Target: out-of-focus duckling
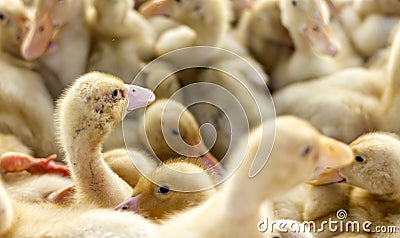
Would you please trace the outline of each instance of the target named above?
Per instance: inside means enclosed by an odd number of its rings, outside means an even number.
[[[392,46],[389,53],[388,62],[380,69],[371,68],[371,69],[360,68],[354,69],[347,69],[327,77],[323,79],[291,85],[275,93],[274,98],[277,114],[292,114],[297,115],[308,120],[325,134],[335,137],[349,143],[359,136],[371,130],[376,129],[385,131],[398,132],[400,131],[397,118],[399,105],[398,100],[398,83],[400,48],[400,32],[398,29],[395,33]],[[313,96],[313,100],[308,102],[309,98],[310,92]],[[346,79],[355,82],[355,84],[346,81]],[[344,75],[346,78],[339,78]]]
[[[62,0],[64,1],[52,0],[37,0],[35,4],[35,14],[32,26],[23,42],[21,50],[23,57],[28,60],[39,59],[40,63],[52,71],[58,78],[64,87],[68,85],[78,76],[86,72],[86,66],[89,54],[90,46],[90,35],[88,27],[86,23],[86,16],[85,12],[86,6],[86,1]]]
[[[329,6],[323,1],[316,0],[304,1],[292,1],[288,0],[272,1],[257,1],[254,7],[245,17],[241,25],[241,30],[242,38],[250,49],[250,51],[266,65],[267,72],[271,73],[271,88],[278,89],[293,82],[304,80],[329,74],[343,68],[360,65],[362,63],[359,57],[349,45],[345,36],[344,32],[340,32],[340,27],[336,26],[334,30],[331,29]],[[257,31],[259,23],[266,27],[271,25],[274,33],[260,33]],[[277,53],[270,58],[270,54],[264,53],[272,51]],[[335,37],[339,32],[340,40]],[[254,38],[253,34],[258,37]],[[279,53],[283,50],[283,54]]]
[[[141,15],[133,9],[132,5],[134,2],[130,0],[118,1],[93,0],[91,5],[93,10],[89,19],[89,25],[92,32],[92,45],[91,54],[88,65],[88,70],[98,70],[115,75],[123,79],[125,83],[130,83],[143,66],[145,61],[149,60],[153,57],[154,33],[150,23]]]
[[[198,123],[192,114],[181,104],[173,100],[162,99],[157,101],[147,109],[142,121],[143,128],[139,128],[142,134],[141,138],[144,145],[158,157],[161,161],[165,161],[169,159],[183,156],[188,157],[199,157],[203,158],[210,168],[219,162],[209,152],[200,135]]]
[[[352,41],[355,48],[365,57],[370,57],[377,53],[381,49],[388,46],[389,39],[396,25],[399,23],[400,17],[399,18],[400,11],[395,9],[400,9],[400,4],[393,1],[380,1],[369,0],[365,1],[354,1],[353,4],[342,9],[340,13],[340,20],[345,29],[347,34]],[[384,6],[385,3],[389,5],[393,4],[389,11],[382,11],[385,9],[380,9],[378,5]],[[397,15],[390,12],[392,11],[398,11]],[[371,4],[376,6],[371,8]],[[379,35],[374,33],[379,32]],[[374,35],[374,38],[369,36]]]
[[[25,36],[26,28],[28,17],[22,2],[18,1],[0,1],[0,8],[0,69],[2,76],[0,82],[0,112],[0,132],[6,134],[12,134],[22,141],[22,143],[31,149],[35,156],[45,156],[55,152],[53,120],[53,103],[51,98],[43,83],[42,79],[39,74],[35,73],[31,70],[32,66],[20,60],[19,50],[21,43]]]

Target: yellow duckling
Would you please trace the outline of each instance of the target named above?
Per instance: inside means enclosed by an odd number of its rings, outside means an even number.
[[[12,134],[22,141],[23,144],[30,148],[35,155],[44,157],[55,152],[53,120],[53,103],[51,97],[46,89],[41,76],[31,70],[31,65],[27,64],[20,60],[19,48],[27,30],[28,17],[25,7],[21,1],[0,1],[0,22],[5,24],[0,24],[0,70],[2,76],[0,82],[0,132],[6,134]]]
[[[123,79],[125,83],[130,83],[144,65],[144,61],[151,59],[153,57],[154,33],[150,23],[141,15],[133,9],[133,1],[129,0],[119,1],[115,1],[93,0],[91,7],[93,8],[92,16],[89,17],[89,25],[92,32],[92,48],[88,64],[88,70],[98,70],[115,75]]]
[[[158,100],[147,109],[142,121],[143,128],[139,128],[142,134],[141,138],[144,145],[158,157],[161,161],[165,161],[169,159],[183,156],[188,157],[197,157],[202,156],[210,167],[218,163],[218,162],[211,154],[206,146],[199,133],[199,126],[194,116],[181,104],[173,100],[164,100]]]
[[[176,174],[171,174],[169,169],[185,173],[197,173],[205,171],[205,167],[201,159],[194,159],[180,158],[167,161],[163,164],[167,167],[161,167],[157,168],[146,177],[142,177],[134,188],[132,198],[130,198],[115,208],[118,210],[127,210],[136,212],[147,218],[159,221],[173,217],[174,214],[189,208],[196,206],[207,199],[214,194],[213,181],[211,177],[205,174],[201,176],[201,182],[197,176],[191,180],[183,179]],[[185,192],[175,191],[170,188],[169,183],[172,181],[180,181],[181,185],[187,189],[193,189],[199,186],[205,186],[210,188],[208,190],[195,192]],[[146,178],[151,178],[152,182]]]
[[[358,68],[348,69],[318,80],[291,85],[281,90],[274,93],[274,101],[278,115],[285,114],[293,114],[308,120],[325,134],[349,143],[359,136],[369,131],[376,129],[398,133],[400,131],[397,119],[399,105],[398,100],[398,64],[400,61],[400,31],[396,30],[393,40],[393,44],[390,50],[387,64],[384,65],[383,69],[372,69]],[[354,84],[347,81],[352,80]]]
[[[64,1],[52,0],[37,0],[35,3],[35,13],[34,19],[26,38],[24,40],[21,49],[21,53],[26,60],[32,60],[40,58],[40,63],[53,72],[64,87],[68,85],[78,76],[86,72],[86,66],[90,48],[90,33],[86,21],[85,11],[86,7],[86,1],[62,0]]]

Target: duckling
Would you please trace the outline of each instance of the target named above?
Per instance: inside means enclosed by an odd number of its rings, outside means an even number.
[[[88,64],[88,70],[98,70],[115,75],[123,79],[125,83],[132,82],[134,77],[144,65],[146,61],[153,58],[154,33],[149,22],[132,8],[132,0],[116,1],[93,0],[92,4],[93,12],[89,19],[89,25],[92,32],[92,47]]]
[[[53,122],[52,118],[53,112],[53,104],[51,96],[46,89],[41,76],[31,70],[32,66],[20,60],[19,50],[21,43],[25,36],[26,28],[28,21],[28,16],[26,11],[22,2],[18,1],[1,1],[0,4],[0,50],[0,68],[2,75],[0,82],[0,106],[1,110],[0,117],[0,132],[4,134],[9,134],[18,138],[23,144],[31,149],[34,155],[41,157],[57,152],[53,138],[54,134]],[[29,98],[25,97],[29,94]]]
[[[344,68],[358,66],[362,63],[361,59],[347,43],[348,39],[344,39],[338,40],[339,36],[342,38],[346,37],[344,32],[338,32],[340,29],[338,25],[334,31],[329,27],[329,13],[325,1],[312,1],[308,3],[301,1],[295,1],[295,7],[292,1],[285,0],[280,2],[280,7],[282,16],[282,23],[289,31],[295,47],[295,51],[292,56],[274,69],[271,74],[272,81],[271,87],[276,89],[293,82],[330,74]],[[317,55],[312,48],[314,46],[316,50],[325,55]],[[307,42],[304,38],[304,32],[309,39]],[[304,57],[308,58],[306,66],[304,63]],[[303,28],[306,23],[306,29]],[[314,12],[318,12],[316,16]],[[301,71],[301,75],[297,74]]]
[[[350,145],[355,155],[355,159],[352,164],[339,169],[338,178],[342,178],[346,183],[356,187],[351,194],[348,212],[350,220],[362,222],[367,221],[372,222],[373,226],[380,225],[397,225],[400,212],[399,208],[400,194],[398,190],[400,180],[396,171],[400,164],[397,148],[400,142],[399,137],[394,134],[381,132],[367,133],[353,141]]]
[[[202,163],[202,159],[195,159],[179,158],[168,160],[163,164],[167,167],[162,166],[157,168],[146,177],[141,177],[139,181],[135,187],[131,198],[116,207],[117,210],[128,210],[136,212],[146,217],[157,221],[161,221],[173,217],[173,214],[186,209],[196,206],[210,197],[215,193],[215,189],[213,187],[213,180],[209,175],[205,174],[201,176],[201,182],[197,176],[191,180],[183,179],[177,174],[170,174],[169,169],[185,173],[195,173],[204,172],[206,168]],[[194,192],[187,192],[175,191],[170,188],[169,183],[172,181],[180,181],[179,183],[187,189],[194,189],[200,185],[197,184],[202,184],[202,186],[211,187],[207,190]]]
[[[160,99],[156,101],[154,104],[147,108],[141,124],[144,128],[140,128],[142,135],[142,143],[162,161],[178,157],[196,157],[201,156],[210,167],[215,165],[219,162],[210,154],[199,133],[199,127],[197,122],[193,115],[181,104],[173,100]]]
[[[20,47],[22,39],[23,40],[28,29],[29,19],[23,3],[22,1],[18,0],[14,1],[8,0],[4,0],[0,2],[0,11],[1,17],[0,21],[1,23],[0,28],[1,34],[0,41],[0,45],[1,51],[13,56],[17,58],[21,58],[20,51]]]
[[[315,177],[319,177],[319,169],[315,170],[319,161],[324,155],[320,139],[320,134],[306,122],[292,117],[279,117],[275,122],[271,120],[267,121],[252,132],[249,142],[249,146],[246,150],[244,160],[234,175],[223,186],[216,194],[203,204],[175,216],[169,220],[164,222],[160,228],[155,231],[154,237],[174,237],[178,234],[182,236],[193,235],[200,237],[208,236],[213,237],[248,237],[259,237],[263,236],[253,226],[258,223],[257,214],[262,201],[266,199],[271,199],[287,191],[297,185],[308,180],[315,171]],[[254,158],[262,159],[267,153],[268,147],[272,142],[271,136],[276,131],[275,143],[266,166],[255,177],[249,178],[249,171],[252,166]],[[347,158],[352,156],[347,146],[340,144],[341,152],[347,151],[342,155]],[[238,150],[237,156],[242,157],[244,151]],[[195,231],[191,221],[197,220]],[[288,128],[297,128],[296,132]],[[214,213],[210,216],[209,210]],[[337,143],[330,140],[330,143]],[[261,142],[263,146],[259,147]]]
[[[27,68],[15,65],[11,62],[0,58],[0,68],[2,75],[0,82],[0,106],[1,110],[0,117],[0,132],[13,135],[20,139],[23,143],[33,151],[35,156],[43,157],[56,152],[56,146],[54,140],[53,114],[54,108],[52,99],[46,88],[40,75]]]
[[[378,5],[380,1],[365,1],[362,6],[359,1],[354,1],[353,4],[342,9],[340,14],[341,16],[340,20],[355,48],[360,54],[366,58],[371,57],[377,53],[381,49],[387,47],[391,35],[400,19],[398,15],[384,13],[379,7],[372,8],[368,10],[365,8],[370,8],[369,4],[374,4]],[[394,6],[390,9],[398,9],[400,6],[397,2],[397,6]],[[396,4],[394,1],[385,1],[389,4]],[[366,15],[364,11],[369,11]],[[368,37],[373,35],[376,37]],[[379,32],[379,35],[374,33]]]
[[[78,76],[86,72],[86,66],[89,55],[90,43],[90,35],[86,20],[85,11],[86,1],[81,1],[67,0],[63,1],[53,0],[37,0],[35,6],[35,16],[31,27],[21,47],[21,54],[27,60],[31,60],[38,59],[43,67],[50,69],[57,77],[64,87],[68,85]]]
[[[256,59],[261,62],[266,72],[270,73],[277,63],[278,62],[288,59],[293,54],[294,48],[293,41],[287,29],[281,24],[281,11],[279,7],[279,0],[271,0],[269,1],[255,1],[251,9],[245,11],[239,22],[238,29],[238,34],[241,41]],[[267,31],[261,31],[258,29],[270,29]],[[268,55],[264,53],[268,51]]]
[[[141,6],[141,13],[146,16],[161,15],[166,15],[171,17],[177,21],[188,26],[193,29],[196,33],[195,41],[190,45],[219,46],[223,36],[228,29],[228,23],[226,20],[229,16],[229,11],[225,4],[224,0],[219,0],[210,2],[208,1],[178,1],[167,0],[163,1],[149,1]]]
[[[82,203],[92,203],[102,207],[112,207],[118,204],[127,198],[131,194],[131,190],[128,184],[124,181],[107,166],[103,159],[101,152],[101,144],[104,139],[123,118],[126,114],[134,109],[145,106],[154,101],[154,94],[149,90],[133,85],[124,85],[120,79],[113,76],[97,72],[91,72],[78,78],[72,86],[67,90],[62,98],[58,102],[56,113],[59,142],[65,154],[65,160],[70,170],[76,189],[77,200]]]
[[[398,29],[395,33],[392,46],[389,53],[388,62],[382,68],[377,70],[373,69],[368,70],[364,68],[360,68],[356,70],[350,69],[336,73],[339,75],[347,75],[346,78],[339,79],[333,75],[331,79],[323,79],[291,85],[281,90],[274,93],[273,97],[278,115],[283,114],[292,114],[297,115],[308,120],[325,134],[329,135],[349,143],[361,135],[369,131],[376,129],[398,133],[400,128],[397,121],[398,107],[397,98],[398,90],[397,81],[400,46],[400,32]],[[349,83],[344,83],[350,76],[355,83],[352,87]],[[313,97],[313,100],[308,102],[310,93]],[[340,80],[336,84],[333,80]],[[340,101],[336,100],[339,96]]]
[[[291,83],[325,75],[335,72],[340,69],[361,65],[361,59],[351,47],[345,34],[338,25],[331,29],[330,16],[327,4],[323,1],[291,1],[287,0],[271,1],[258,1],[254,8],[253,16],[251,11],[244,19],[240,28],[242,37],[246,44],[257,57],[266,63],[267,72],[271,74],[271,88],[275,90]],[[258,24],[265,26],[273,25],[273,33],[260,33],[256,30],[259,29]],[[270,59],[270,54],[265,54],[266,50],[276,52]],[[257,38],[253,38],[254,33]]]

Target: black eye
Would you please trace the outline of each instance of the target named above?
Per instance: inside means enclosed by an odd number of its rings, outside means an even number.
[[[361,156],[357,156],[355,157],[356,161],[361,163],[365,161],[365,159]]]
[[[112,94],[113,95],[111,95],[113,99],[118,99],[119,93],[120,95],[120,91],[117,89],[115,89]]]
[[[174,129],[173,128],[172,133],[175,135],[179,135],[179,134],[178,130]]]
[[[292,4],[294,7],[297,6],[297,0],[292,0]]]
[[[302,152],[302,156],[307,156],[311,151],[311,146],[308,146],[304,148]]]
[[[318,32],[320,28],[319,27],[318,25],[314,25],[312,29],[314,32]]]
[[[0,20],[4,20],[5,19],[5,15],[2,13],[0,13]]]
[[[157,193],[164,195],[168,194],[170,192],[170,188],[166,185],[162,186],[157,190]]]
[[[174,0],[178,3],[181,3],[182,0]]]

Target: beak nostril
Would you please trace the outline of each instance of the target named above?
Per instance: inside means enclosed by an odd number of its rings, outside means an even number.
[[[124,206],[123,205],[122,210],[128,210],[128,206]]]

